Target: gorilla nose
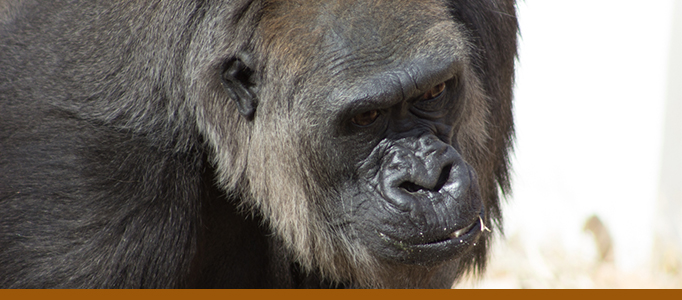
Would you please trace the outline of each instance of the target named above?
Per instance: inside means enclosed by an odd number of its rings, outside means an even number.
[[[420,211],[429,207],[440,207],[444,209],[448,207],[453,207],[459,205],[458,203],[464,200],[464,195],[470,190],[471,180],[471,174],[469,168],[461,161],[445,161],[441,167],[434,168],[434,171],[428,172],[425,168],[419,167],[413,167],[403,173],[391,174],[385,177],[382,182],[382,188],[385,199],[391,203],[395,207],[404,212],[413,211]]]
[[[444,208],[457,206],[463,196],[470,188],[471,178],[468,166],[456,150],[450,145],[444,143],[436,138],[427,136],[412,142],[405,142],[384,161],[380,175],[380,187],[385,199],[398,209],[405,212],[422,210],[428,207],[439,207]]]

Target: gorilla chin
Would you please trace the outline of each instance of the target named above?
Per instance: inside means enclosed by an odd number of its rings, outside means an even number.
[[[0,6],[0,288],[450,288],[464,273],[484,270],[492,231],[501,229],[500,197],[509,190],[509,153],[513,135],[512,94],[517,27],[513,0],[390,0],[71,1],[4,0]]]

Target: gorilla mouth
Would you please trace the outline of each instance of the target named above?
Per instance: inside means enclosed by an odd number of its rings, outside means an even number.
[[[483,231],[489,230],[485,225],[482,218],[479,214],[475,220],[465,227],[453,229],[445,234],[432,232],[426,237],[422,237],[418,239],[403,239],[391,237],[386,234],[380,234],[383,240],[388,243],[391,253],[388,257],[406,263],[411,264],[428,265],[453,259],[471,250],[476,244]]]

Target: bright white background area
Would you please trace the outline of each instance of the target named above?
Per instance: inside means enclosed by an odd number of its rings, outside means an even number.
[[[682,39],[673,35],[674,19],[682,18],[682,0],[631,1],[613,0],[586,0],[564,1],[528,0],[517,3],[521,34],[515,92],[516,140],[513,162],[513,193],[504,206],[505,237],[498,238],[489,269],[479,287],[602,287],[593,273],[601,266],[597,256],[597,247],[591,234],[582,230],[589,216],[598,215],[612,237],[614,259],[609,268],[617,274],[653,275],[654,235],[661,184],[661,171],[662,161],[664,138],[670,140],[670,128],[664,136],[664,128],[674,126],[680,135],[682,122],[665,125],[666,103],[675,89],[682,90],[682,83],[674,75],[682,66],[672,64],[674,56],[682,57],[682,53],[673,53],[673,41]],[[612,281],[605,287],[682,287],[682,277],[677,273],[666,277],[665,285],[640,285],[639,280],[619,284]],[[682,183],[679,169],[673,182]]]

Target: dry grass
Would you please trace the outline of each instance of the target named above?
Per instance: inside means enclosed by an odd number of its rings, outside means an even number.
[[[458,288],[507,288],[511,289],[522,288],[682,288],[682,274],[667,273],[663,271],[658,271],[652,268],[635,272],[622,272],[610,261],[600,259],[599,254],[592,257],[569,253],[555,246],[542,247],[538,249],[531,249],[523,246],[518,236],[513,236],[506,239],[499,237],[493,248],[493,252],[488,269],[480,280],[469,277],[453,287]]]

